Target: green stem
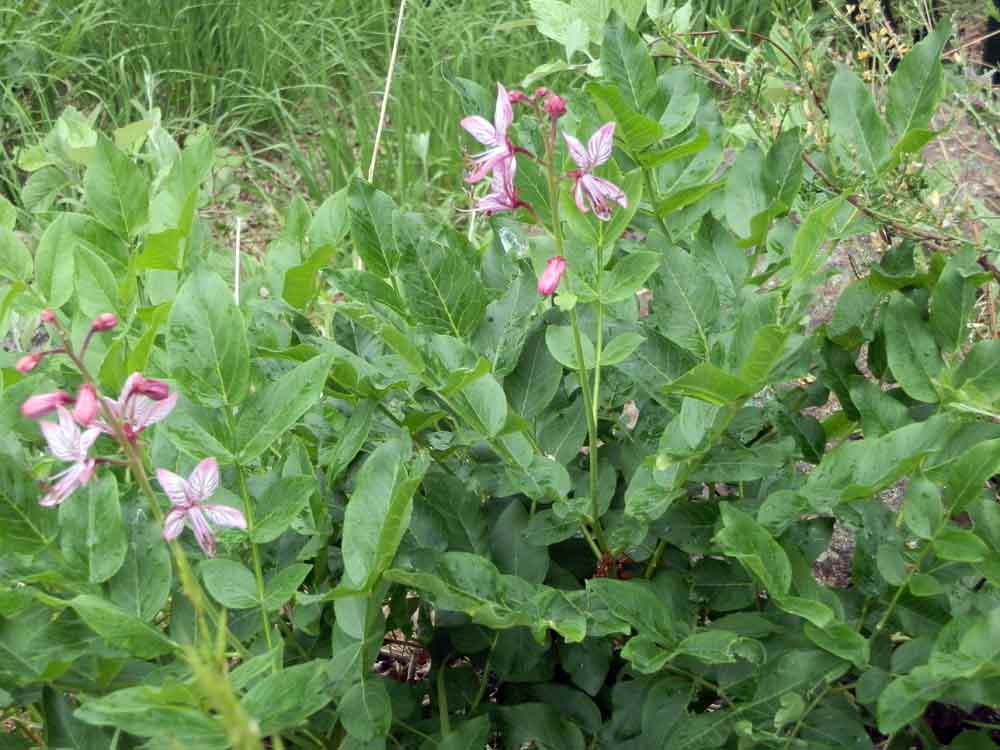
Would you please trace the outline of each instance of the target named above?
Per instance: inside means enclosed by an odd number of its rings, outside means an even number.
[[[447,662],[446,657],[438,668],[436,679],[436,684],[438,700],[439,716],[442,737],[446,737],[451,733],[449,712],[446,692],[444,680],[445,669]]]
[[[805,709],[793,727],[786,740],[786,746],[792,745],[806,719],[815,708],[826,696],[831,691],[831,686],[827,685],[810,703]]]
[[[580,331],[575,306],[569,312],[577,360],[579,367],[579,377],[587,420],[589,440],[589,456],[592,527],[597,545],[598,559],[602,558],[608,549],[603,529],[600,522],[598,494],[599,481],[597,424],[596,419],[596,404],[591,396],[589,378],[585,362]],[[559,190],[558,177],[555,171],[555,124],[546,143],[547,159],[547,169],[550,209],[552,217],[552,232],[558,257],[563,255],[563,242],[561,222],[559,212]],[[571,288],[568,273],[564,281],[567,291]],[[589,542],[593,542],[585,532]]]
[[[267,648],[272,657],[276,656],[273,652],[273,643],[269,619],[265,603],[264,582],[258,547],[253,540],[255,525],[253,506],[246,484],[243,467],[237,462],[235,466],[238,478],[241,497],[243,501],[252,560],[262,621]],[[272,671],[276,673],[281,669],[275,657],[272,661]]]
[[[651,579],[661,559],[667,543],[666,539],[660,539],[658,542],[653,554],[644,572],[644,577],[647,579]]]
[[[490,672],[491,660],[499,635],[498,631],[494,636],[490,649],[487,655],[483,669],[483,674],[481,682],[476,695],[469,709],[469,714],[473,714],[476,710],[484,697]]]

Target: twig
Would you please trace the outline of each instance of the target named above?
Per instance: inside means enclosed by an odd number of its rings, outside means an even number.
[[[935,243],[939,245],[951,245],[959,240],[905,225],[864,206],[859,196],[855,195],[846,195],[846,201],[866,215],[878,221],[891,226],[899,233],[912,238]],[[803,152],[801,158],[822,180],[831,190],[839,193],[840,189],[832,179],[811,159],[807,153]]]
[[[706,73],[707,76],[717,84],[730,91],[735,91],[736,87],[731,84],[727,81],[700,58],[688,49],[681,40],[674,38],[664,38],[664,40],[671,44],[680,51],[697,66]]]
[[[941,57],[946,58],[952,56],[969,48],[1000,34],[1000,29],[997,29],[963,44],[956,48],[944,51]]]

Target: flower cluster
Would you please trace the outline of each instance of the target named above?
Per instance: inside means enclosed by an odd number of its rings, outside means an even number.
[[[461,121],[461,126],[487,149],[472,157],[472,168],[465,180],[475,184],[491,174],[490,192],[477,200],[475,210],[488,215],[525,208],[538,218],[531,206],[520,198],[516,185],[517,154],[524,154],[538,161],[549,170],[550,184],[556,185],[556,156],[557,122],[568,111],[565,99],[543,87],[538,89],[531,96],[516,90],[509,92],[499,82],[493,123],[480,116],[468,116]],[[572,180],[575,205],[583,214],[592,211],[600,221],[610,221],[614,202],[624,208],[628,206],[627,196],[619,186],[594,174],[595,169],[609,161],[613,150],[615,122],[608,122],[593,134],[585,147],[578,139],[566,132],[562,132],[569,154],[577,168],[561,176]],[[539,121],[549,121],[545,160],[540,159],[512,141],[510,131],[514,118],[513,104],[525,105],[531,108]],[[551,259],[538,283],[538,292],[547,297],[554,292],[566,268],[566,262],[560,255]]]
[[[66,344],[62,347],[26,355],[15,366],[21,373],[29,373],[47,356],[63,353],[70,357],[85,380],[74,397],[62,390],[32,396],[21,404],[22,415],[38,422],[52,456],[70,465],[50,478],[39,504],[49,507],[58,506],[91,480],[99,465],[130,462],[106,457],[91,457],[90,452],[100,435],[105,434],[123,443],[123,447],[136,449],[140,435],[150,426],[166,419],[176,405],[177,396],[165,382],[136,372],[128,377],[117,399],[102,396],[83,366],[83,356],[94,334],[112,330],[118,325],[118,318],[110,313],[97,316],[78,353],[72,350],[69,339],[53,312],[45,311],[40,318],[57,329]],[[218,466],[214,457],[202,461],[187,480],[164,469],[157,469],[157,478],[174,507],[165,519],[163,534],[168,541],[177,538],[186,523],[191,526],[198,544],[211,557],[215,550],[215,538],[208,520],[220,526],[246,529],[246,522],[240,510],[226,506],[203,504],[218,488]],[[135,450],[126,450],[126,455],[141,464],[141,459]],[[55,411],[56,421],[42,419]]]

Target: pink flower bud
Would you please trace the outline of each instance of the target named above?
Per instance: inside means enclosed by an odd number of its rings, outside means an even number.
[[[512,104],[521,103],[526,103],[532,100],[523,92],[519,90],[511,90],[508,95],[509,100]]]
[[[539,278],[537,285],[538,292],[543,296],[547,297],[555,292],[566,269],[566,259],[560,256],[555,256],[548,261],[545,269]]]
[[[45,309],[40,313],[40,318],[43,323],[50,323],[54,322],[56,318],[54,312],[50,309]]]
[[[169,396],[169,387],[164,381],[140,376],[133,386],[132,392],[143,395],[154,401],[161,401],[165,399]]]
[[[118,319],[116,315],[112,313],[104,313],[97,316],[92,323],[91,330],[94,332],[104,332],[114,329],[118,323]]]
[[[39,352],[24,356],[17,361],[15,368],[18,372],[25,374],[33,370],[39,363],[44,355]]]
[[[37,419],[55,410],[59,407],[68,405],[74,400],[65,392],[60,390],[31,397],[22,403],[21,410],[24,417],[31,419]]]
[[[535,91],[532,98],[536,100],[540,100],[547,96],[549,90],[545,87],[538,87]]]
[[[98,398],[96,390],[91,384],[84,384],[81,388],[78,394],[72,415],[75,421],[82,426],[87,427],[93,422],[97,415],[98,411]]]
[[[553,93],[549,93],[544,100],[544,109],[549,116],[554,120],[558,119],[566,113],[567,109],[565,99]]]

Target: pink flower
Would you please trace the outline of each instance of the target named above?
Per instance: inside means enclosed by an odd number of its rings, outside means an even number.
[[[31,419],[37,419],[59,408],[72,403],[73,399],[66,392],[59,390],[58,391],[37,395],[29,398],[22,403],[21,410],[24,417]]]
[[[89,426],[96,418],[99,408],[98,396],[95,387],[89,384],[84,384],[81,388],[78,394],[72,416],[78,424],[85,427]]]
[[[96,466],[96,460],[87,457],[89,450],[100,434],[100,430],[92,428],[82,432],[74,421],[70,414],[63,406],[58,406],[58,423],[49,421],[39,422],[51,454],[63,461],[72,462],[71,466],[51,478],[56,482],[50,487],[39,503],[44,506],[54,506],[63,502],[79,487],[87,483],[92,476]]]
[[[493,173],[491,184],[491,193],[478,200],[476,204],[476,210],[489,215],[505,211],[512,211],[527,204],[520,200],[515,185],[516,161],[512,159],[497,166]]]
[[[550,93],[544,98],[543,108],[552,120],[556,120],[565,114],[567,110],[566,101],[564,98],[559,96],[554,93]]]
[[[170,394],[166,384],[158,380],[145,378],[141,373],[135,372],[127,379],[117,401],[105,397],[103,401],[116,417],[122,421],[126,437],[130,440],[134,440],[136,436],[149,426],[165,419],[176,405],[177,393]],[[112,428],[100,419],[95,423],[104,433],[113,434]]]
[[[461,127],[471,134],[477,141],[489,148],[474,157],[475,169],[465,178],[468,183],[478,182],[499,165],[514,158],[515,148],[506,133],[513,119],[513,112],[509,94],[503,86],[498,83],[498,91],[493,125],[481,116],[469,116],[460,121]]]
[[[196,466],[187,480],[165,469],[157,469],[156,473],[158,481],[174,507],[167,515],[164,524],[163,536],[168,542],[176,539],[182,531],[186,522],[192,529],[198,543],[207,556],[214,557],[216,540],[209,521],[218,526],[243,529],[247,528],[245,517],[240,510],[226,505],[207,505],[202,502],[208,499],[218,490],[219,474],[217,460],[211,457],[203,460]]]
[[[114,329],[118,323],[118,319],[116,315],[112,313],[105,313],[97,316],[92,323],[91,330],[95,332],[102,332]]]
[[[43,357],[43,353],[37,352],[25,356],[19,359],[15,365],[15,369],[20,373],[25,374],[35,369]]]
[[[612,213],[608,201],[614,201],[626,209],[627,199],[625,194],[616,184],[593,175],[593,170],[610,159],[613,147],[614,122],[609,122],[596,131],[590,139],[586,148],[574,137],[564,133],[569,152],[580,169],[568,173],[575,180],[574,191],[575,202],[581,212],[588,213],[588,208],[583,198],[586,198],[598,218],[603,221],[608,221]]]
[[[40,313],[40,318],[43,323],[51,323],[56,320],[55,313],[50,309],[45,309]]]
[[[538,293],[545,297],[554,293],[557,288],[566,269],[566,260],[561,256],[556,256],[549,259],[545,268],[538,280],[537,287]]]

